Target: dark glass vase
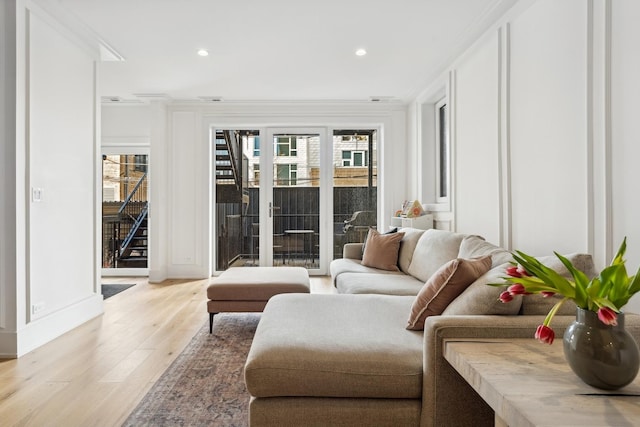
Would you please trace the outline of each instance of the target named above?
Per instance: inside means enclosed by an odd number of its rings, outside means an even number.
[[[563,339],[564,354],[571,368],[580,379],[591,386],[605,390],[615,390],[623,387],[634,381],[639,369],[640,359],[638,346],[632,335],[624,329],[624,314],[619,312],[616,326],[606,325],[599,320],[596,312],[577,308],[576,320],[566,329]]]

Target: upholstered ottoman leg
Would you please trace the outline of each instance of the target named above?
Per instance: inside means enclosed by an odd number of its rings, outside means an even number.
[[[214,315],[218,313],[209,313],[209,332],[211,335],[213,326]]]

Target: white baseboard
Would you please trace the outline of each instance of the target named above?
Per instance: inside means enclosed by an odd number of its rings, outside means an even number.
[[[91,319],[103,314],[104,310],[103,298],[101,294],[95,294],[90,297],[38,319],[26,325],[16,332],[10,331],[0,333],[0,358],[14,358],[19,357],[47,343]]]

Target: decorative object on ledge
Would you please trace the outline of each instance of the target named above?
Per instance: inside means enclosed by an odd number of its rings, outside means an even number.
[[[411,218],[415,218],[425,214],[424,210],[421,203],[417,200],[413,200],[411,201],[405,201],[402,206],[402,210],[400,216]]]
[[[602,270],[598,276],[590,279],[581,271],[574,267],[568,259],[555,252],[554,253],[570,273],[574,280],[568,279],[531,256],[519,251],[513,254],[514,264],[507,268],[505,280],[511,284],[508,289],[500,295],[500,300],[505,303],[511,301],[514,295],[541,294],[544,298],[557,294],[564,297],[551,308],[542,325],[539,324],[534,337],[544,343],[552,344],[555,334],[550,324],[554,316],[565,301],[573,300],[577,307],[577,320],[567,329],[563,339],[565,356],[574,372],[586,383],[595,387],[610,390],[621,388],[633,381],[638,373],[640,360],[638,345],[630,334],[624,330],[624,315],[621,310],[631,297],[640,290],[640,268],[635,276],[628,276],[623,257],[626,250],[626,237],[609,266]],[[501,282],[493,286],[504,286]]]

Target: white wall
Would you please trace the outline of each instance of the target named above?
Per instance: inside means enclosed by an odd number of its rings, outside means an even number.
[[[15,49],[16,45],[15,16],[16,10],[14,2],[2,1],[0,5],[0,195],[0,253],[0,355],[5,354],[12,355],[17,354],[17,341],[15,332],[17,327],[16,271],[16,233],[17,229],[16,214],[16,143],[16,98],[15,94],[16,72]]]
[[[638,101],[640,101],[640,56],[638,52],[638,40],[640,40],[640,2],[633,0],[616,0],[611,2],[611,26],[612,30],[611,71],[611,165],[603,164],[597,171],[608,171],[611,175],[610,185],[611,193],[610,243],[615,251],[626,235],[628,240],[627,259],[627,269],[635,273],[640,265],[640,224],[638,220],[640,209],[640,180],[638,176],[638,159],[640,159],[640,126]],[[634,308],[640,313],[640,297],[636,296]]]
[[[455,92],[455,120],[465,125],[457,127],[455,142],[455,168],[458,172],[454,181],[454,192],[456,211],[456,229],[460,232],[481,235],[493,242],[500,242],[500,196],[499,177],[501,162],[498,115],[499,89],[498,69],[499,39],[497,33],[492,33],[482,44],[460,63],[456,69]]]
[[[151,281],[157,282],[170,278],[206,278],[212,274],[212,249],[213,233],[211,217],[211,147],[208,139],[209,129],[213,126],[310,126],[353,126],[381,128],[378,150],[379,154],[379,174],[386,177],[379,198],[380,225],[385,228],[393,212],[408,198],[415,198],[415,194],[407,188],[408,176],[405,172],[404,160],[407,156],[407,118],[405,106],[394,104],[335,104],[283,103],[259,105],[241,104],[199,105],[164,102],[154,102],[148,106],[138,107],[122,106],[104,107],[102,142],[118,145],[118,141],[135,140],[137,135],[143,140],[149,135],[151,153],[150,170],[151,211],[149,276]]]
[[[627,265],[633,274],[640,264],[640,224],[635,219],[640,208],[635,162],[640,156],[640,145],[636,140],[640,132],[637,103],[640,98],[640,58],[637,54],[637,42],[640,38],[640,3],[634,1],[522,0],[466,52],[452,63],[446,73],[454,76],[451,93],[453,145],[454,223],[457,231],[484,235],[489,241],[534,254],[549,254],[553,252],[592,252],[598,269],[603,268],[610,260],[624,236],[628,237]],[[415,100],[420,105],[442,87],[435,83]],[[640,298],[638,294],[624,309],[631,312],[640,312]],[[418,135],[417,145],[425,144],[425,136]],[[425,119],[418,116],[418,129]]]
[[[537,2],[524,13],[510,22],[510,106],[511,194],[513,246],[526,252],[541,253],[548,251],[551,243],[557,252],[588,251],[587,206],[588,187],[587,164],[586,65],[587,3],[581,0],[562,1],[543,0]]]
[[[14,15],[8,18],[14,20],[16,55],[9,59],[16,74],[11,83],[17,90],[13,105],[15,121],[15,140],[4,139],[3,143],[12,157],[2,160],[13,164],[9,169],[8,184],[15,188],[15,199],[6,201],[5,213],[15,214],[14,218],[3,217],[4,226],[14,226],[15,242],[1,254],[3,261],[15,262],[16,271],[13,277],[3,277],[2,293],[10,297],[0,305],[0,318],[7,319],[0,333],[0,356],[18,356],[43,344],[102,312],[102,298],[98,284],[95,222],[98,203],[96,197],[97,133],[94,60],[91,50],[66,29],[51,15],[30,2],[18,1]],[[41,188],[41,201],[31,201],[32,188]]]
[[[151,107],[146,104],[135,105],[127,104],[103,104],[101,110],[101,118],[102,122],[101,131],[102,146],[149,146],[151,133]]]

